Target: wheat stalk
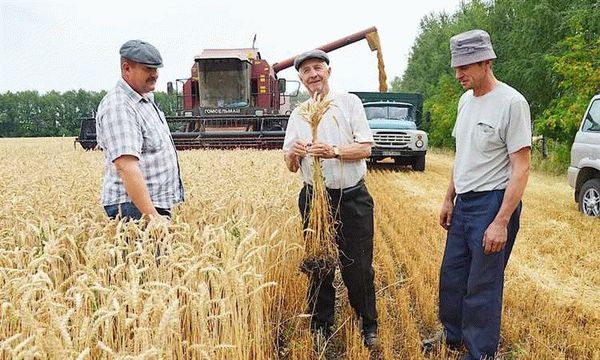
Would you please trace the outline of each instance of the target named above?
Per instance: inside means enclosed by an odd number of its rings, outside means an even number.
[[[313,183],[310,204],[308,227],[305,233],[305,253],[304,266],[307,270],[311,268],[323,269],[327,270],[333,267],[336,261],[337,256],[336,235],[329,196],[327,192],[323,170],[320,158],[314,156],[313,161]],[[309,124],[311,128],[312,142],[314,143],[318,141],[318,128],[325,114],[329,110],[333,100],[325,100],[323,96],[317,93],[313,98],[313,101],[308,101],[302,104],[300,110],[300,114]]]
[[[304,257],[304,241],[298,237],[297,191],[301,180],[282,167],[279,151],[184,151],[179,153],[187,201],[176,209],[157,265],[154,254],[160,233],[154,234],[137,224],[110,222],[97,202],[102,179],[103,153],[73,150],[72,139],[1,139],[0,144],[0,345],[0,359],[162,359],[263,360],[280,358],[302,360],[315,358],[306,326],[311,315],[305,314],[306,278],[296,273],[297,263]],[[513,351],[516,357],[536,359],[599,359],[600,262],[597,237],[592,236],[598,220],[581,217],[565,179],[533,172],[525,197],[521,231],[506,275],[502,354]],[[427,175],[376,168],[369,172],[366,180],[376,202],[374,263],[384,359],[409,358],[420,352],[419,338],[428,336],[438,328],[437,282],[445,237],[432,215],[438,211],[439,195],[445,192],[453,158],[451,152],[432,151],[428,160],[432,170]],[[368,358],[356,322],[348,301],[342,301],[334,343],[348,359]],[[180,303],[172,324],[165,312],[176,298]],[[167,339],[158,336],[163,317],[163,331]]]

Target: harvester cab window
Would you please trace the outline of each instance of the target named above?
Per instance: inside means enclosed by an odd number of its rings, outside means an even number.
[[[237,59],[204,59],[198,61],[199,71],[199,79],[200,99],[201,107],[218,107],[237,108],[249,106],[250,82],[250,67],[248,62]]]

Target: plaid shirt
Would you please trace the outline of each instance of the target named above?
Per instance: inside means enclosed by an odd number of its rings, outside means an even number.
[[[133,90],[124,80],[120,79],[117,84],[102,100],[98,108],[96,119],[97,142],[105,153],[105,174],[101,199],[103,206],[118,204],[131,201],[127,194],[114,162],[118,158],[123,155],[132,155],[139,159],[139,164],[152,201],[155,207],[164,208],[171,208],[173,204],[183,201],[184,195],[177,155],[167,123],[163,113],[154,102],[154,97],[152,93],[143,97]]]

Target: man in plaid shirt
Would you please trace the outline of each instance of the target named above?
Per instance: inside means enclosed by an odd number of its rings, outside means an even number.
[[[138,40],[130,40],[121,46],[121,77],[114,88],[106,94],[99,106],[96,118],[97,141],[105,154],[105,174],[101,200],[108,216],[112,219],[118,216],[130,219],[169,217],[173,205],[183,201],[184,195],[177,155],[164,114],[155,104],[153,93],[158,76],[158,68],[163,66],[160,52],[149,43]]]

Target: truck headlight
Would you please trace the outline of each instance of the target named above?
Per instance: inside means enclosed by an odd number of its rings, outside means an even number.
[[[424,146],[424,142],[423,141],[419,139],[419,141],[418,139],[415,143],[416,147],[420,148]]]

